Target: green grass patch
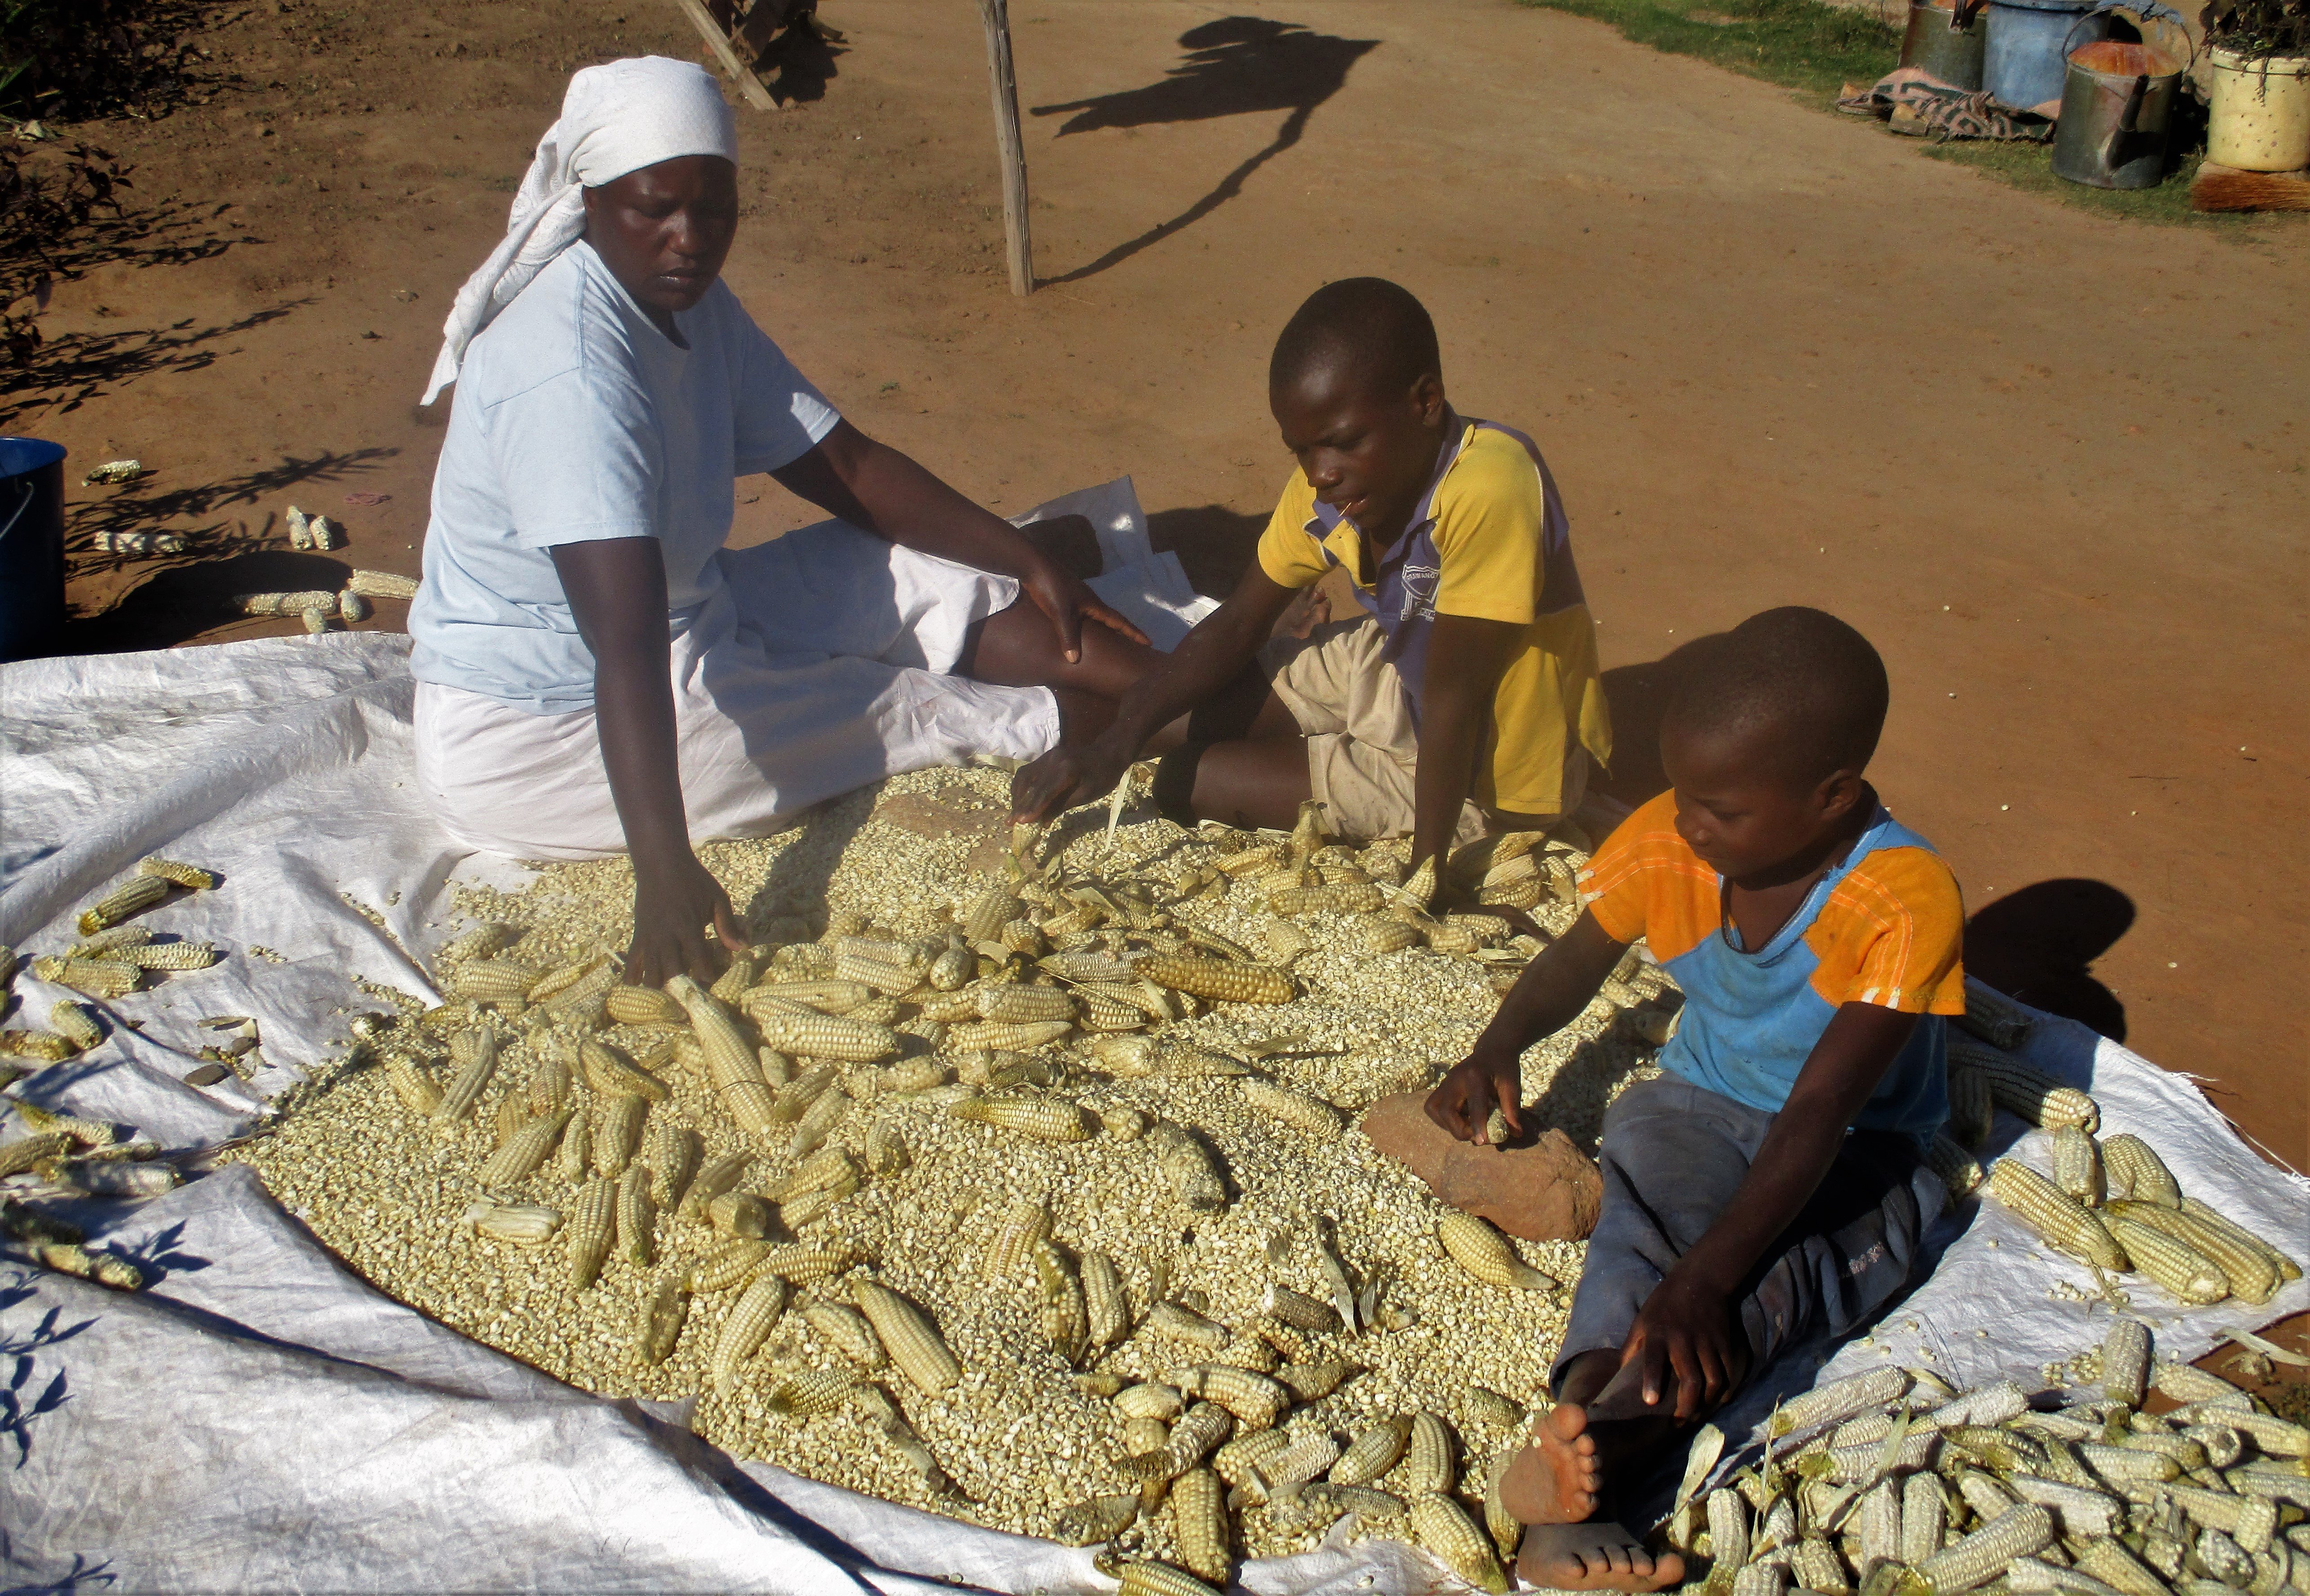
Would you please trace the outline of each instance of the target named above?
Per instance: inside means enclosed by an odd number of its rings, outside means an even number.
[[[1844,83],[1871,84],[1898,64],[1899,34],[1871,14],[1812,0],[1518,0],[1527,6],[1561,11],[1612,25],[1631,40],[1669,53],[1686,55],[1795,91],[1820,109],[1830,110]],[[2197,161],[2185,152],[2176,169],[2157,188],[2115,192],[2071,183],[2052,173],[2051,145],[1911,139],[1924,158],[1947,160],[1986,173],[2027,192],[2040,194],[2099,214],[2155,224],[2254,231],[2305,225],[2302,216],[2201,213],[2188,208],[2188,178]],[[1854,117],[1856,133],[1895,136]]]

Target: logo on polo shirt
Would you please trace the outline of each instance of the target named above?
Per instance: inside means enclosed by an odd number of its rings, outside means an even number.
[[[1440,567],[1406,563],[1402,568],[1402,597],[1399,613],[1402,620],[1432,620],[1435,613],[1435,600],[1440,579]]]

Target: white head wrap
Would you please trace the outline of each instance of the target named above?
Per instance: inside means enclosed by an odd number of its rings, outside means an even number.
[[[734,120],[715,78],[696,64],[648,56],[581,69],[569,81],[560,118],[545,133],[513,202],[506,237],[459,290],[444,326],[444,343],[421,403],[429,404],[457,375],[468,344],[543,268],[583,235],[586,223],[582,191],[660,161],[688,155],[716,155],[736,160]]]

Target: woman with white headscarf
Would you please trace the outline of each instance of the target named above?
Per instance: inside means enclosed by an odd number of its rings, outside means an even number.
[[[631,854],[637,884],[630,981],[711,971],[714,943],[741,945],[736,916],[692,849],[692,837],[767,833],[807,804],[890,774],[985,753],[1031,759],[1058,742],[1061,715],[1094,731],[1153,657],[1133,629],[1012,527],[840,418],[717,280],[738,220],[734,126],[717,84],[698,65],[651,57],[579,71],[517,196],[507,238],[456,297],[426,402],[454,379],[457,389],[435,481],[421,587],[412,609],[419,784],[443,825],[467,845],[529,858]],[[742,552],[725,551],[736,475],[762,472],[841,519]]]

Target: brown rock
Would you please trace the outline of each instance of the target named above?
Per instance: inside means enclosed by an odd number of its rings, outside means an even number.
[[[1560,1130],[1552,1127],[1524,1146],[1493,1147],[1459,1141],[1428,1117],[1424,1092],[1394,1095],[1378,1100],[1365,1113],[1360,1129],[1379,1150],[1406,1166],[1426,1184],[1439,1201],[1489,1220],[1512,1236],[1534,1240],[1582,1240],[1594,1229],[1601,1201],[1601,1177],[1595,1166]]]

